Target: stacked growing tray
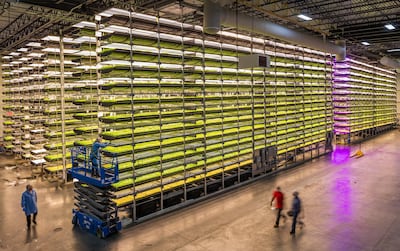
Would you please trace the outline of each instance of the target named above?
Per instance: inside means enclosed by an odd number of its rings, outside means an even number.
[[[44,100],[45,106],[45,113],[48,117],[45,123],[47,129],[45,137],[49,140],[45,147],[49,153],[45,156],[46,164],[46,172],[57,178],[64,172],[63,159],[62,125],[64,122],[64,130],[66,154],[65,155],[66,164],[65,169],[71,168],[70,155],[70,149],[76,141],[80,141],[87,138],[87,134],[92,135],[92,130],[86,128],[80,119],[75,118],[75,114],[85,113],[84,109],[74,104],[74,100],[82,93],[80,89],[86,85],[86,74],[88,70],[84,67],[90,62],[88,58],[93,56],[93,52],[80,49],[81,44],[86,42],[80,37],[75,39],[63,37],[64,51],[64,89],[61,90],[60,52],[59,45],[59,37],[49,36],[43,39],[47,41],[46,47],[43,51],[47,53],[47,58],[46,62],[48,71],[46,73],[47,83],[44,89],[46,96]],[[64,102],[64,119],[62,115],[62,98]]]
[[[77,82],[80,84],[74,87],[75,94],[73,102],[79,110],[80,112],[74,114],[73,117],[81,122],[74,128],[75,134],[84,135],[83,139],[73,143],[78,146],[91,146],[98,134],[98,121],[97,117],[98,107],[98,103],[97,99],[98,95],[98,87],[96,66],[97,62],[95,30],[95,24],[88,22],[82,22],[75,25],[78,30],[77,33],[80,37],[75,40],[80,42],[80,50],[86,54],[82,57],[81,65],[77,67],[80,71],[80,80]]]
[[[65,124],[66,169],[70,168],[70,148],[75,142],[84,143],[90,145],[98,134],[97,108],[94,110],[97,113],[88,120],[82,120],[82,114],[90,114],[94,107],[75,105],[74,101],[89,93],[91,95],[97,95],[96,57],[95,49],[96,47],[92,23],[91,30],[76,29],[73,38],[63,37],[64,49],[64,92],[61,91],[60,40],[59,36],[48,36],[42,39],[42,43],[32,42],[12,53],[3,57],[2,72],[4,82],[3,97],[5,146],[8,151],[30,160],[31,164],[46,174],[50,173],[52,177],[59,178],[64,170],[62,161],[63,157],[62,124]],[[65,102],[64,110],[65,118],[61,116],[61,100]],[[97,106],[97,101],[93,104]]]
[[[12,97],[13,93],[11,89],[16,85],[13,79],[13,73],[11,73],[13,66],[11,64],[13,57],[12,55],[7,55],[2,57],[2,66],[3,94],[3,136],[4,144],[6,151],[11,152],[15,147],[12,142],[14,138],[12,135],[14,122],[12,118],[13,114],[19,111],[21,105],[16,105]]]
[[[334,92],[335,133],[341,137],[343,141],[349,143],[352,141],[375,135],[382,131],[393,127],[396,122],[396,77],[395,72],[379,67],[373,66],[356,60],[348,59],[346,61],[335,65]]]
[[[18,68],[22,67],[23,62],[18,60],[22,54],[19,52],[13,52],[9,54],[12,56],[11,60],[8,65],[8,69],[5,69],[5,74],[9,76],[5,81],[5,93],[7,97],[4,101],[5,109],[6,113],[5,120],[3,123],[5,127],[5,133],[4,140],[6,143],[6,149],[11,150],[15,154],[22,155],[21,142],[22,128],[22,124],[20,119],[23,118],[23,105],[21,101],[21,93],[24,86],[24,81],[22,80],[23,72]]]
[[[44,137],[45,131],[44,122],[46,118],[44,114],[44,106],[43,102],[44,94],[44,86],[45,82],[44,73],[46,68],[43,62],[45,55],[41,50],[40,44],[36,43],[29,43],[26,47],[30,49],[27,56],[31,58],[29,66],[31,69],[28,76],[31,81],[30,85],[25,92],[25,96],[28,97],[28,101],[25,107],[28,107],[27,113],[25,117],[24,126],[26,129],[25,138],[30,140],[21,147],[26,151],[25,156],[30,159],[34,166],[40,167],[35,171],[41,172],[41,165],[43,162],[43,158],[46,153],[43,145],[47,142]]]
[[[104,148],[102,159],[102,168],[109,168],[118,162],[119,173],[118,182],[112,184],[113,200],[117,206],[132,209],[128,215],[135,221],[147,215],[225,188],[254,176],[252,168],[254,151],[275,147],[278,156],[274,156],[275,167],[292,165],[323,154],[329,150],[329,143],[325,145],[327,138],[332,130],[331,79],[332,70],[329,57],[319,52],[262,39],[258,39],[222,31],[218,36],[207,36],[202,33],[202,27],[133,12],[128,20],[129,12],[115,9],[102,14],[109,21],[101,23],[101,62],[98,66],[101,72],[99,99],[100,108],[101,136],[112,144]],[[253,53],[271,55],[272,69],[237,69],[238,56]],[[117,25],[122,21],[132,28],[132,35],[128,27]]]
[[[6,97],[4,103],[5,118],[4,125],[6,126],[5,133],[6,148],[21,157],[31,159],[29,139],[30,141],[30,131],[31,127],[26,122],[30,120],[30,110],[32,102],[28,94],[37,80],[32,74],[38,68],[32,66],[34,58],[28,55],[29,49],[27,48],[21,48],[13,52],[8,56],[3,57],[3,59],[9,59],[9,61],[3,64],[6,76],[3,93]]]
[[[45,73],[46,81],[44,88],[45,97],[43,101],[45,109],[44,113],[47,117],[45,122],[46,130],[45,137],[47,140],[45,147],[48,152],[44,158],[46,161],[46,170],[51,173],[55,173],[63,170],[62,133],[62,124],[65,123],[65,144],[66,148],[73,146],[75,135],[73,128],[80,121],[72,119],[72,115],[76,108],[72,103],[74,94],[73,91],[74,84],[79,78],[73,75],[77,71],[74,67],[78,66],[80,57],[74,55],[78,50],[71,48],[74,43],[73,39],[63,38],[64,50],[64,96],[62,96],[61,85],[61,79],[60,38],[57,36],[48,36],[42,39],[45,47],[43,50],[47,56],[45,62],[47,69]],[[65,158],[68,162],[66,168],[70,167],[70,154],[67,150]],[[64,112],[65,116],[63,121],[62,114],[62,99],[64,99]]]

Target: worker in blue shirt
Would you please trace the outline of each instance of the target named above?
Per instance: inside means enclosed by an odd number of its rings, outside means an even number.
[[[99,176],[99,150],[107,145],[106,143],[102,143],[102,138],[100,137],[98,137],[94,143],[93,143],[90,155],[90,159],[92,164],[92,175],[95,176]]]
[[[295,234],[296,225],[297,221],[297,218],[301,210],[301,201],[299,197],[298,196],[299,193],[297,191],[293,192],[293,194],[294,197],[292,203],[292,207],[293,219],[292,226],[290,234]]]
[[[34,191],[32,185],[28,184],[26,187],[26,191],[22,194],[21,202],[21,206],[23,210],[25,213],[27,221],[27,227],[29,231],[31,224],[31,216],[33,213],[33,222],[36,226],[36,218],[38,210],[37,207],[37,195],[35,189]]]

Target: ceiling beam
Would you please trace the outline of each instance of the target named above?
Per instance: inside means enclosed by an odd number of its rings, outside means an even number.
[[[16,18],[13,22],[11,22],[5,27],[0,32],[0,44],[1,44],[7,39],[8,39],[20,30],[21,30],[30,25],[31,23],[40,18],[38,15],[31,15],[24,13],[26,14],[22,14]]]
[[[339,14],[334,12],[340,12],[345,10],[349,11],[353,16],[354,10],[354,9],[359,8],[368,7],[373,7],[364,11],[360,11],[359,13],[377,11],[377,8],[372,6],[372,5],[376,5],[388,3],[388,2],[392,3],[394,1],[389,1],[385,0],[387,1],[377,1],[369,2],[371,1],[365,2],[367,3],[363,2],[360,4],[354,4],[351,1],[349,5],[345,5],[343,1],[338,1],[334,4],[338,4],[337,8],[331,8],[331,7],[326,9],[316,8],[312,5],[308,8],[312,9],[325,10],[323,11],[315,12],[313,11],[309,13],[312,15],[317,15],[315,16],[323,15],[329,13],[333,15],[337,14]],[[386,7],[380,7],[381,10],[386,10],[389,8],[385,6]],[[326,5],[330,4],[328,0]]]
[[[388,23],[397,22],[398,18],[388,19],[384,17],[380,16],[376,16],[370,19],[376,19],[374,20],[369,20],[368,22],[352,24],[342,25],[338,26],[338,29],[355,28],[356,28],[360,27],[361,29],[365,27],[372,26],[377,26],[384,27],[384,25]]]
[[[1,0],[0,3],[1,3],[0,6],[0,16],[4,14],[4,12],[10,8],[11,6],[11,5],[10,1],[5,0]]]
[[[293,8],[304,10],[306,11],[313,8],[319,9],[320,7],[324,6],[339,3],[343,3],[347,1],[339,0],[332,2],[332,1],[330,2],[326,0],[323,0],[321,1],[316,2],[312,1],[304,1],[307,2],[306,4],[296,5],[296,3],[293,4],[293,6],[285,8],[278,10],[274,11],[277,12],[283,11]],[[314,14],[312,13],[307,13],[310,14]]]
[[[391,30],[387,30],[384,26],[385,23],[379,23],[381,24],[376,24],[373,26],[362,26],[358,28],[356,27],[354,28],[350,27],[346,29],[342,28],[342,29],[331,30],[332,35],[333,34],[337,33],[338,34],[347,35],[345,34],[362,35],[371,34],[375,33],[388,34],[398,32],[400,29]]]
[[[320,34],[325,35],[329,35],[329,32],[322,30],[318,28],[311,28],[307,25],[306,25],[301,22],[295,21],[297,20],[286,18],[288,17],[283,17],[265,9],[254,5],[254,4],[247,2],[249,1],[243,0],[238,0],[239,3],[247,7],[258,11],[270,17],[272,17],[279,20],[294,24],[304,28],[308,30],[311,30]]]
[[[400,34],[398,35],[382,38],[373,38],[368,40],[371,42],[380,43],[385,42],[389,42],[396,41],[396,39],[399,40],[400,38]]]
[[[35,34],[39,33],[42,37],[43,36],[47,35],[50,29],[47,29],[51,26],[54,25],[46,19],[44,18],[39,18],[23,29],[20,30],[12,36],[5,40],[1,43],[1,47],[0,53],[5,54],[3,53],[10,52],[11,49],[19,47],[20,45],[29,39]],[[38,32],[43,31],[43,34]],[[44,27],[41,29],[39,28]]]
[[[343,37],[350,36],[357,39],[368,39],[377,37],[382,38],[391,37],[396,35],[400,35],[400,31],[394,32],[389,32],[381,31],[383,32],[377,31],[379,32],[367,32],[363,34],[359,33],[360,34],[348,33],[347,34],[342,36],[345,36]]]
[[[90,21],[94,20],[94,17],[83,14],[58,10],[40,6],[30,6],[25,12],[3,29],[0,33],[0,54],[32,38],[34,34],[36,34],[41,37],[45,36],[38,32],[43,26],[47,24],[46,28],[52,30],[53,30],[51,23],[56,24],[60,22],[64,23],[66,26],[77,23],[81,21]]]
[[[385,19],[383,18],[389,19],[388,22],[392,20],[393,19],[387,17],[390,15],[394,15],[393,20],[398,20],[397,15],[399,13],[399,9],[392,9],[391,8],[390,13],[386,13],[385,15],[379,14],[371,16],[365,16],[361,18],[359,15],[369,13],[373,13],[372,11],[368,10],[369,11],[355,12],[349,13],[349,16],[354,16],[354,18],[346,19],[348,18],[342,17],[343,18],[339,17],[338,18],[334,20],[330,20],[329,18],[322,20],[321,21],[322,24],[330,24],[334,23],[338,25],[339,28],[339,24],[349,24],[349,22],[356,21],[364,21],[363,24],[364,24],[370,20],[368,19],[378,18]],[[311,24],[311,26],[318,26],[318,24]],[[383,9],[378,9],[375,11],[379,11]]]

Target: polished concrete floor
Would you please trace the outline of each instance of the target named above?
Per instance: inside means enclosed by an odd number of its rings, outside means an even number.
[[[102,240],[71,226],[71,212],[73,197],[71,185],[61,186],[36,179],[32,180],[25,180],[23,168],[3,168],[15,164],[2,157],[0,165],[0,250],[120,250],[124,251],[135,250],[219,250],[316,250],[320,251],[329,250],[347,251],[356,250],[400,250],[400,153],[400,130],[392,131],[363,143],[362,150],[366,155],[358,159],[348,157],[359,148],[339,147],[331,154],[272,177],[267,177],[240,188],[197,204],[126,229],[120,233]],[[277,185],[281,186],[289,205],[292,191],[298,190],[304,205],[306,226],[293,236],[289,235],[290,227],[290,219],[278,228],[273,228],[275,212],[270,209],[269,203],[272,190]],[[30,231],[25,230],[25,218],[20,206],[20,195],[24,190],[26,182],[30,182],[37,190],[39,201],[38,225]]]

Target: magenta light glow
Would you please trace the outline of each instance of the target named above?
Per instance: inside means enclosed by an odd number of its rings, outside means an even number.
[[[338,146],[332,153],[331,157],[331,161],[335,164],[342,164],[346,162],[350,159],[350,148],[346,146]]]

